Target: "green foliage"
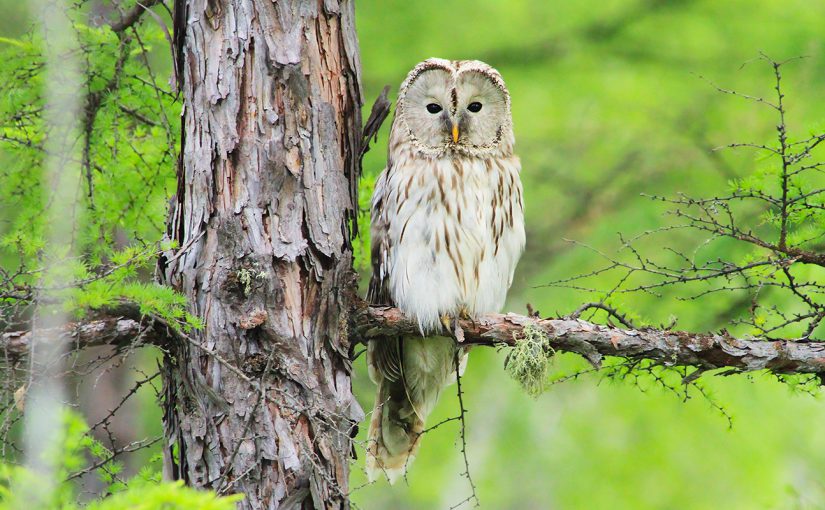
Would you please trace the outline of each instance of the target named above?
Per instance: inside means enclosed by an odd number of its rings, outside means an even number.
[[[600,268],[602,257],[565,242],[572,238],[611,255],[617,251],[616,232],[630,236],[675,223],[665,207],[637,195],[711,197],[750,189],[775,196],[779,175],[776,158],[742,150],[710,151],[714,147],[736,141],[774,142],[776,121],[770,112],[734,97],[723,97],[695,75],[707,76],[727,88],[770,97],[772,76],[759,65],[740,66],[761,50],[776,58],[810,55],[786,71],[789,130],[794,134],[825,119],[825,47],[822,42],[822,3],[761,0],[647,2],[643,0],[560,2],[474,0],[440,1],[362,0],[356,6],[367,101],[388,83],[394,90],[414,63],[431,56],[484,59],[500,69],[511,90],[518,152],[522,160],[529,245],[517,273],[507,309],[517,311],[528,301],[546,314],[565,314],[594,297],[575,289],[539,285]],[[823,508],[825,493],[819,474],[825,470],[825,437],[816,425],[825,422],[823,403],[760,374],[748,379],[702,376],[707,392],[737,418],[732,431],[704,397],[672,392],[681,382],[675,374],[627,372],[614,384],[602,384],[582,359],[560,353],[547,368],[550,381],[568,380],[534,400],[501,371],[502,358],[491,350],[474,349],[462,385],[467,408],[468,456],[484,508],[545,508],[686,509]],[[90,92],[104,92],[89,140],[93,194],[90,200],[84,171],[74,258],[61,269],[62,279],[84,282],[79,291],[62,288],[67,281],[52,281],[48,292],[61,295],[75,312],[132,298],[154,314],[177,309],[168,318],[188,324],[178,296],[148,283],[174,178],[174,151],[178,146],[179,107],[164,82],[171,70],[162,31],[150,22],[137,27],[145,48],[133,38],[125,45],[105,27],[90,27],[78,22]],[[40,280],[43,263],[68,252],[46,244],[41,206],[50,193],[42,181],[42,40],[23,34],[25,2],[4,0],[0,48],[0,137],[0,267],[13,273],[10,281],[0,280],[1,324],[27,318],[27,310],[14,308]],[[355,468],[353,500],[365,508],[447,508],[464,498],[463,463],[447,424],[424,439],[407,484],[360,486],[364,478]],[[704,331],[733,326],[736,334],[756,334],[776,316],[757,310],[753,326],[731,324],[749,310],[751,295],[740,289],[688,301],[671,288],[611,296],[610,305],[636,311],[654,325],[677,317],[677,328]],[[706,261],[723,258],[744,265],[763,255],[751,247],[732,243],[706,244],[698,233],[674,229],[665,246],[660,239],[641,239],[640,252],[679,261],[666,247]],[[357,267],[368,276],[368,204],[374,178],[385,165],[388,122],[366,159],[360,190],[360,236],[356,246]],[[113,504],[139,486],[127,507],[150,501],[149,490],[182,492],[184,498],[209,497],[156,483],[154,469],[130,481],[124,493],[114,464],[109,464],[113,496],[98,503]],[[815,215],[792,209],[787,242],[796,246],[825,232],[822,203],[811,200]],[[770,208],[745,207],[741,216],[760,234],[773,234],[782,217]],[[779,310],[800,313],[794,300],[772,294],[772,271],[762,267],[753,276],[766,284],[758,294]],[[354,383],[363,406],[372,402],[375,390],[359,362]],[[446,393],[430,422],[454,416],[457,402]],[[106,90],[119,55],[128,55],[117,90]],[[159,434],[156,403],[147,398],[142,415]],[[592,287],[611,290],[620,282],[617,275],[599,274]],[[822,274],[805,267],[792,269],[799,281],[822,281]],[[526,355],[531,374],[541,374],[542,364]],[[804,194],[817,180],[793,183]],[[191,498],[189,509],[208,504]],[[158,65],[151,74],[143,58]],[[667,377],[666,388],[654,378]],[[4,465],[4,473],[21,471]]]
[[[776,120],[769,108],[717,92],[702,76],[724,88],[775,100],[772,71],[763,62],[750,62],[761,51],[776,59],[809,56],[784,68],[788,127],[794,141],[822,132],[825,52],[820,31],[825,6],[799,0],[784,2],[760,0],[654,2],[642,0],[559,2],[471,0],[414,2],[361,0],[356,5],[367,102],[389,83],[394,92],[412,65],[428,57],[484,59],[500,71],[511,91],[517,154],[521,157],[528,233],[527,249],[517,270],[505,310],[519,313],[530,303],[545,316],[564,315],[604,295],[544,284],[603,268],[603,257],[581,245],[616,256],[621,239],[678,223],[669,206],[638,195],[716,197],[750,186],[772,194],[777,190],[777,159],[745,149],[711,150],[732,142],[776,143]],[[467,409],[468,455],[482,508],[744,509],[824,508],[825,436],[809,425],[825,420],[822,398],[795,391],[767,376],[719,377],[707,373],[699,379],[710,400],[692,388],[688,397],[657,382],[654,375],[637,369],[607,385],[582,358],[557,353],[548,369],[552,385],[535,401],[502,368],[502,355],[474,348],[462,384]],[[372,484],[356,491],[352,499],[364,508],[449,508],[467,496],[460,452],[454,448],[455,436],[445,427],[424,437],[407,485]],[[735,335],[758,334],[758,329],[734,322],[748,315],[751,295],[736,282],[725,292],[685,300],[685,287],[630,293],[616,292],[606,303],[654,326],[675,323],[678,330],[713,331],[726,327]],[[721,259],[743,265],[765,254],[744,243],[704,243],[709,236],[681,228],[638,241],[640,254],[671,265],[683,259],[668,248],[701,262]],[[361,193],[362,212],[369,204],[370,183],[385,165],[388,122],[366,156]],[[763,235],[775,235],[776,215],[748,204],[738,211],[744,224]],[[791,316],[800,311],[795,299],[775,293],[766,268],[753,277],[768,282],[757,295]],[[817,218],[794,217],[795,232],[787,237],[790,244],[824,233],[820,209]],[[457,403],[447,390],[430,421],[436,423],[455,414]],[[353,380],[361,403],[370,403],[375,391],[363,371]],[[620,284],[620,274],[602,273],[587,283],[604,292]],[[794,267],[798,281],[823,281],[823,275],[813,268]],[[711,402],[717,403],[736,419],[732,428]],[[607,321],[606,315],[586,312],[581,319]],[[678,389],[682,378],[667,374],[668,385]],[[358,256],[368,276],[368,250]],[[687,291],[710,290],[711,286],[700,282]],[[356,471],[353,486],[366,480]]]
[[[81,64],[82,86],[80,91],[61,87],[60,75],[45,68],[44,49],[53,44],[38,28],[21,24],[5,31],[17,34],[0,39],[0,145],[0,329],[27,329],[33,313],[46,314],[53,308],[81,317],[93,310],[128,302],[182,330],[200,327],[200,320],[187,312],[183,295],[154,283],[152,275],[159,253],[179,248],[163,238],[168,201],[174,190],[180,127],[180,105],[167,80],[171,70],[168,44],[158,23],[139,23],[119,34],[90,16],[84,1],[70,7],[71,31],[79,47],[73,54]],[[81,418],[68,413],[59,452],[51,452],[48,462],[56,467],[54,491],[48,492],[49,481],[12,463],[18,455],[4,445],[1,508],[20,508],[25,502],[26,487],[50,496],[45,508],[79,508],[77,481],[67,480],[92,463],[100,464],[93,471],[111,497],[89,503],[88,508],[233,508],[232,499],[219,499],[172,484],[160,484],[155,462],[127,481],[128,466],[119,462],[120,456],[92,438]],[[77,137],[69,148],[61,170],[78,183],[77,201],[57,214],[72,217],[73,228],[63,245],[54,244],[47,206],[62,192],[46,179],[45,169],[50,133],[45,120],[50,108],[46,103],[47,94],[74,94],[78,100]],[[18,433],[14,424],[19,416],[11,405],[3,413],[3,441],[14,442]],[[158,430],[158,413],[146,408],[139,415],[156,420],[145,428]],[[11,14],[3,20],[12,20],[20,5],[3,5]],[[137,393],[144,406],[156,406],[156,400]],[[17,388],[16,374],[8,373],[7,386]],[[140,356],[142,364],[155,364],[154,356]]]
[[[48,246],[48,215],[43,212],[54,192],[44,180],[43,167],[45,153],[44,98],[46,79],[42,51],[46,42],[37,30],[19,38],[4,38],[0,43],[0,70],[6,78],[0,86],[0,204],[0,264],[5,268],[17,268],[0,277],[0,298],[6,298],[7,307],[0,310],[0,322],[15,322],[35,294],[51,302],[64,302],[71,312],[81,315],[88,309],[111,305],[122,300],[136,301],[144,312],[154,313],[183,328],[197,326],[197,321],[186,313],[181,297],[146,281],[160,251],[174,247],[160,245],[169,197],[174,192],[176,156],[179,145],[179,104],[152,64],[156,53],[166,54],[168,47],[161,27],[147,23],[117,35],[107,25],[87,26],[83,9],[71,10],[74,33],[80,47],[85,95],[80,96],[82,115],[79,120],[81,135],[71,150],[76,160],[66,166],[66,171],[77,171],[81,194],[73,208],[64,212],[77,219],[70,246]]]
[[[14,510],[31,507],[34,498],[38,498],[38,510],[188,510],[192,509],[215,510],[234,510],[236,502],[242,499],[242,495],[219,497],[210,492],[201,492],[183,486],[182,482],[168,483],[162,481],[158,472],[148,467],[133,479],[127,481],[121,480],[122,465],[115,461],[113,453],[90,435],[88,428],[81,417],[74,412],[67,410],[63,414],[62,436],[55,444],[56,450],[46,453],[46,461],[54,470],[54,480],[66,480],[52,484],[37,473],[23,467],[0,463],[0,510]],[[73,480],[75,474],[84,470],[90,461],[99,467],[93,470],[105,487],[107,496],[95,499],[85,504],[78,503],[77,489]]]
[[[85,507],[88,510],[119,510],[123,509],[138,510],[188,510],[192,509],[207,510],[234,510],[237,502],[242,499],[243,495],[234,495],[219,498],[211,492],[200,492],[184,486],[182,481],[171,483],[160,483],[156,481],[131,482],[128,489],[109,498],[95,502]]]

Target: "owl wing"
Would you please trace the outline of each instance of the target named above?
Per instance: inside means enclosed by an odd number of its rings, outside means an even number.
[[[389,169],[385,169],[378,177],[373,194],[371,208],[371,223],[370,227],[371,241],[371,256],[372,274],[368,290],[367,299],[372,305],[395,306],[390,293],[389,274],[392,242],[389,235],[390,222],[385,209],[387,194],[387,175]]]
[[[390,220],[387,214],[388,187],[387,182],[388,168],[381,173],[376,181],[372,199],[370,232],[371,238],[371,256],[372,274],[368,290],[367,299],[372,305],[395,306],[390,291],[389,273],[390,269],[392,240],[390,236]],[[400,338],[387,338],[379,341],[370,342],[368,346],[367,357],[370,378],[377,384],[383,380],[398,381],[402,378],[401,361],[401,351],[402,347]]]

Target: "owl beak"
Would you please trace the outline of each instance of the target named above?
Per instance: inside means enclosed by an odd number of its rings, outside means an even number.
[[[452,126],[452,138],[454,143],[457,143],[459,138],[459,129],[457,124],[453,123]]]

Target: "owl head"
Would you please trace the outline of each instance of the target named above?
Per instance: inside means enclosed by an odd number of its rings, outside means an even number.
[[[512,153],[513,137],[509,94],[501,76],[495,69],[480,61],[454,61],[432,58],[420,63],[411,70],[400,89],[396,112],[397,135],[406,138],[415,150],[425,155],[440,155],[451,152],[480,157]]]

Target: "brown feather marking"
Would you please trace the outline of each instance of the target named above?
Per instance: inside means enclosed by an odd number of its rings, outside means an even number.
[[[513,212],[512,207],[513,209],[513,202],[512,197],[508,202],[508,215],[507,213],[508,223],[510,228],[513,228]]]
[[[464,265],[463,255],[460,250],[456,246],[456,254],[458,261],[458,265],[462,268]],[[456,229],[454,233],[457,241],[457,245],[461,245],[461,230]],[[457,276],[459,276],[459,281],[463,283],[463,272]]]
[[[411,176],[408,180],[407,178],[406,184],[404,190],[404,196],[405,200],[409,198],[409,195],[412,182],[412,178]]]
[[[493,231],[493,243],[495,247],[494,253],[494,257],[497,256],[500,244],[501,229],[499,226],[499,221],[496,220],[495,214],[498,210],[498,203],[494,208]],[[501,200],[500,194],[502,190],[499,188],[496,198],[497,202]]]
[[[462,274],[459,269],[459,262],[455,258],[451,252],[448,252],[453,266],[454,272],[458,280],[458,282],[461,287],[466,289],[466,282],[465,282]]]
[[[499,196],[502,199],[498,202],[503,204],[504,182],[504,176],[503,172],[499,172],[498,175],[498,187],[497,191]]]
[[[450,257],[453,265],[454,271],[458,280],[459,285],[463,288],[465,288],[465,283],[463,279],[463,276],[459,270],[456,260],[451,255]]]
[[[403,241],[406,230],[407,227],[409,222],[413,215],[409,215],[405,221],[404,225],[403,225],[401,233],[399,237],[399,244]]]
[[[453,242],[452,244],[453,236],[457,234],[454,231],[451,235],[451,229],[446,225],[444,229],[445,243],[445,250],[452,264],[454,272],[459,282],[459,285],[463,285],[463,278],[459,268],[459,262],[456,257],[457,249],[453,251]]]

